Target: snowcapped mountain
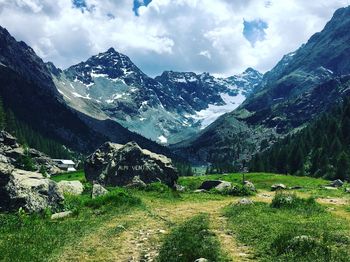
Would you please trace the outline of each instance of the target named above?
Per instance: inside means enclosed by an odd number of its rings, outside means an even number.
[[[224,78],[216,78],[207,73],[197,74],[190,72],[175,72],[167,71],[154,79],[145,74],[126,56],[111,48],[107,51],[94,56],[85,61],[71,67],[63,71],[54,67],[51,63],[47,65],[52,74],[56,87],[67,103],[72,107],[93,117],[100,119],[111,119],[121,124],[125,127],[155,141],[165,144],[176,143],[193,135],[214,121],[217,117],[238,107],[245,99],[260,83],[262,79],[262,74],[250,68],[240,75]]]

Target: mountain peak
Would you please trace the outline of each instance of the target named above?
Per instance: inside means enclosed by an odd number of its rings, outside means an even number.
[[[259,73],[260,75],[260,72],[251,67],[249,67],[242,73]]]
[[[119,53],[112,47],[111,47],[105,52],[108,53]]]

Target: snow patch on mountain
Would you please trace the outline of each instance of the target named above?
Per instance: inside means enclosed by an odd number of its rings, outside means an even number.
[[[159,142],[163,144],[167,144],[168,140],[165,136],[162,135],[158,137]]]
[[[197,114],[192,117],[195,119],[201,122],[201,129],[203,129],[212,123],[219,117],[224,114],[232,111],[238,107],[239,105],[243,103],[246,98],[247,97],[241,93],[243,92],[241,92],[236,96],[231,96],[225,93],[222,93],[221,96],[225,103],[225,105],[219,105],[221,106],[210,104],[207,109],[202,110],[196,113]]]

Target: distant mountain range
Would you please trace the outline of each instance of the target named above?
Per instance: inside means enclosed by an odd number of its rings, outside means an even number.
[[[178,142],[192,136],[215,120],[221,115],[237,108],[262,80],[262,74],[250,68],[240,75],[224,78],[216,78],[207,73],[198,75],[191,72],[175,72],[167,71],[154,79],[145,74],[126,56],[110,48],[109,50],[92,57],[86,61],[73,66],[63,71],[57,68],[51,63],[47,64],[53,76],[54,83],[68,105],[92,117],[99,119],[112,119],[127,128],[157,142],[165,144]]]
[[[345,97],[350,95],[350,83],[347,76],[350,72],[350,7],[338,9],[331,20],[320,33],[313,35],[307,43],[303,45],[296,51],[287,55],[270,71],[264,75],[261,85],[234,111],[224,115],[196,136],[175,146],[179,154],[186,155],[194,161],[205,162],[234,164],[237,159],[249,159],[253,153],[257,152],[274,143],[278,138],[302,128],[321,114],[331,108]]]

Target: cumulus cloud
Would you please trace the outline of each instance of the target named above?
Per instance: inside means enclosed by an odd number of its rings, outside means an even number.
[[[272,0],[268,1],[252,0],[117,0],[0,0],[0,24],[8,29],[17,39],[27,42],[45,61],[52,61],[60,67],[65,68],[86,59],[90,56],[106,50],[111,46],[130,57],[142,70],[151,75],[159,74],[164,70],[207,72],[222,75],[230,75],[241,71],[250,66],[262,71],[270,70],[284,54],[294,51],[314,33],[321,30],[337,8],[347,6],[347,0],[323,0],[315,1],[293,0]]]

